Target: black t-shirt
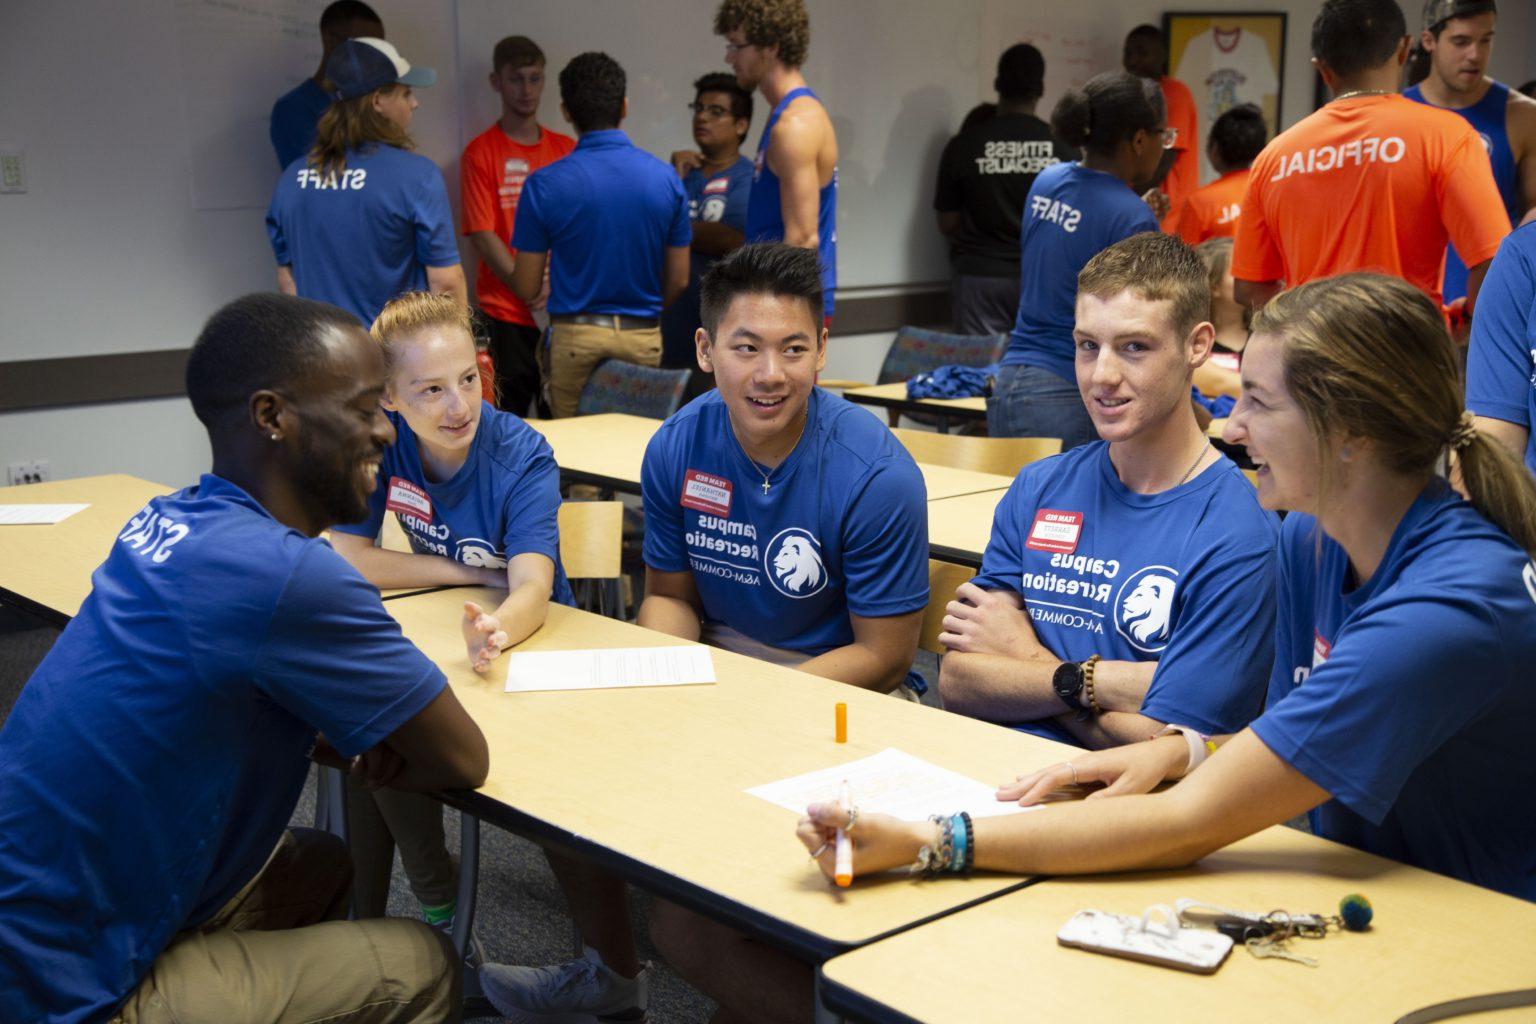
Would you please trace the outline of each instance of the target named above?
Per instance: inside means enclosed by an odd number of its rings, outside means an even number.
[[[1047,123],[1029,114],[1011,114],[992,118],[950,139],[941,158],[934,207],[939,212],[960,212],[960,226],[951,244],[954,271],[959,274],[1001,277],[1016,276],[1020,269],[1020,228],[1027,195],[1039,171],[1057,162],[1078,159],[1074,149],[1056,141]]]

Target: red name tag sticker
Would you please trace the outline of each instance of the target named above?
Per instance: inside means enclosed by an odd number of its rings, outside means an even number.
[[[1314,646],[1312,667],[1315,668],[1324,663],[1331,653],[1331,643],[1315,631],[1314,636]]]
[[[385,509],[396,513],[414,516],[431,523],[432,515],[432,505],[429,495],[421,488],[408,481],[398,477],[390,477]]]
[[[713,179],[706,184],[703,190],[705,195],[728,192],[730,183],[728,178],[723,177]]]
[[[1032,550],[1046,551],[1056,553],[1073,553],[1078,544],[1085,516],[1079,512],[1041,509],[1038,510],[1026,541],[1026,547]]]
[[[685,473],[685,481],[680,503],[684,507],[710,514],[725,517],[729,515],[732,497],[732,483],[728,479],[688,468]]]

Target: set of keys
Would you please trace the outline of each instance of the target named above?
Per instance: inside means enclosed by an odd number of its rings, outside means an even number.
[[[1315,958],[1292,951],[1288,944],[1293,938],[1320,939],[1337,930],[1364,931],[1369,927],[1373,914],[1369,901],[1355,893],[1341,900],[1339,914],[1331,916],[1312,914],[1294,914],[1280,910],[1262,914],[1232,910],[1188,899],[1176,901],[1175,912],[1181,926],[1214,930],[1242,943],[1252,956],[1261,959],[1273,958],[1314,967],[1319,963]]]

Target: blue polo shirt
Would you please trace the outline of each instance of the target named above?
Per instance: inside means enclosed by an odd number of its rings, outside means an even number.
[[[635,147],[621,129],[585,132],[569,156],[535,172],[525,180],[511,237],[513,250],[550,253],[550,293],[546,307],[553,316],[592,313],[658,318],[663,305],[662,278],[666,247],[687,247],[691,241],[687,198],[673,168]]]
[[[1041,644],[1059,659],[1081,662],[1096,653],[1106,660],[1157,662],[1154,676],[1139,711],[1149,718],[1213,733],[1237,732],[1260,712],[1272,662],[1274,611],[1274,554],[1278,533],[1276,516],[1261,509],[1253,488],[1225,456],[1185,484],[1153,495],[1135,493],[1119,480],[1105,442],[1094,442],[1024,467],[999,505],[976,585],[988,590],[1007,589],[1021,596]],[[1015,726],[1062,742],[1078,742],[1051,718]]]
[[[572,606],[575,602],[559,558],[558,513],[560,503],[559,470],[546,439],[516,416],[482,403],[480,420],[466,461],[448,481],[430,482],[420,460],[419,441],[402,415],[387,413],[396,431],[396,441],[383,453],[378,486],[370,497],[368,518],[360,523],[335,526],[336,531],[372,538],[378,537],[385,511],[393,511],[415,553],[441,555],[477,567],[504,568],[510,559],[526,552],[550,557],[556,569],[551,600]]]
[[[1523,427],[1529,432],[1524,461],[1536,474],[1536,383],[1536,223],[1519,228],[1505,238],[1488,271],[1477,300],[1467,364],[1466,405],[1474,414],[1499,419]]]
[[[460,259],[446,190],[440,170],[429,158],[380,143],[347,152],[345,172],[325,176],[300,158],[283,170],[265,221],[277,264],[291,266],[299,296],[331,303],[355,314],[365,326],[371,324],[385,304],[402,292],[427,288],[426,268],[459,265]]]
[[[126,525],[93,579],[93,590],[25,687],[0,736],[0,1015],[9,1021],[104,1021],[128,997],[177,933],[206,921],[259,872],[286,827],[311,765],[306,755],[318,729],[346,757],[373,747],[426,707],[446,686],[442,673],[402,635],[373,588],[325,543],[279,524],[245,491],[212,474],[193,487],[152,501]]]
[[[1423,491],[1397,526],[1376,572],[1363,586],[1356,583],[1343,548],[1325,534],[1319,540],[1316,520],[1305,514],[1289,515],[1282,530],[1276,656],[1266,711],[1252,729],[1271,750],[1333,797],[1310,813],[1315,833],[1370,852],[1536,901],[1536,816],[1530,813],[1536,766],[1529,753],[1536,714],[1536,566],[1516,544],[1437,478]]]
[[[768,473],[769,491],[763,492],[764,471],[747,457],[733,433],[725,404],[716,390],[703,395],[667,420],[649,443],[641,470],[646,524],[643,556],[647,566],[662,572],[692,571],[707,622],[724,624],[761,643],[814,656],[854,642],[849,615],[885,618],[924,609],[928,599],[926,493],[920,470],[882,422],[841,398],[818,389],[811,391],[806,429],[789,458]]]
[[[305,156],[314,143],[319,120],[332,103],[332,98],[310,78],[279,98],[271,110],[269,133],[281,169],[285,168],[296,160]]]
[[[1026,200],[1021,229],[1021,285],[1019,310],[1001,365],[1029,365],[1050,371],[1070,382],[1075,382],[1073,335],[1078,274],[1092,257],[1107,247],[1139,232],[1159,230],[1159,224],[1147,203],[1118,178],[1075,162],[1057,164],[1039,172]]]
[[[691,222],[722,223],[744,233],[749,195],[752,186],[753,164],[748,158],[742,157],[728,169],[707,176],[697,167],[682,179]],[[690,255],[690,271],[688,288],[662,315],[664,365],[691,367],[695,366],[694,341],[696,330],[701,326],[699,287],[703,274],[721,258],[694,251]]]

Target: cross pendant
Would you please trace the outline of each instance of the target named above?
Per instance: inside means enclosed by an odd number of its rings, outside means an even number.
[[[763,494],[767,495],[769,493],[770,485],[769,481],[765,480],[762,485]]]

